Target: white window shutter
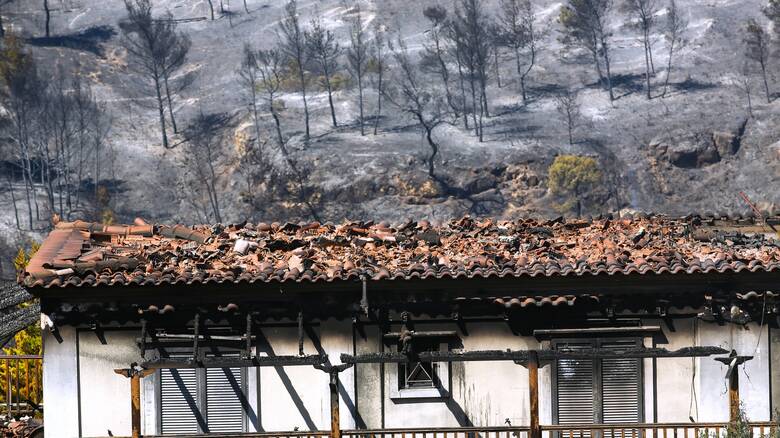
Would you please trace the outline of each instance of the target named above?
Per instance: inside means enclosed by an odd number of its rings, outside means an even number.
[[[242,400],[244,398],[241,368],[211,368],[206,370],[206,391],[208,418],[207,424],[210,433],[221,432],[244,432],[244,416]]]
[[[160,386],[161,418],[162,434],[171,434],[194,433],[198,432],[199,401],[198,397],[197,370],[193,369],[163,369],[160,373]]]
[[[558,415],[558,424],[569,424],[594,423],[594,383],[593,379],[594,365],[593,360],[568,359],[558,360],[557,367],[556,384]],[[567,344],[564,348],[573,350],[588,349],[592,348],[590,344],[580,345]]]
[[[636,423],[641,421],[641,374],[640,370],[641,364],[640,359],[632,358],[616,358],[612,359],[602,359],[601,364],[601,380],[603,423]],[[636,343],[604,343],[601,348],[623,348],[634,346]]]

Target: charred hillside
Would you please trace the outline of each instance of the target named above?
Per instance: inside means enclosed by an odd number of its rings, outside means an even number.
[[[2,78],[2,226],[4,254],[51,225],[50,216],[127,223],[137,216],[156,221],[192,223],[258,221],[426,218],[439,221],[468,214],[500,217],[603,214],[627,209],[675,214],[710,211],[747,212],[742,191],[762,209],[773,210],[779,205],[780,135],[777,72],[779,5],[767,0],[616,0],[547,2],[534,0],[380,1],[157,0],[50,0],[45,8],[36,2],[0,1],[3,29]]]

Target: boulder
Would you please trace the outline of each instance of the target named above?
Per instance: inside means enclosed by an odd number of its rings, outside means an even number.
[[[649,143],[649,147],[652,154],[658,159],[667,161],[674,166],[681,168],[701,168],[721,161],[721,155],[711,140],[700,134],[686,134],[677,136],[670,135],[655,139]]]
[[[712,137],[713,144],[719,155],[723,158],[735,155],[739,149],[740,143],[740,139],[737,134],[730,132],[713,132]]]
[[[498,178],[494,174],[490,173],[482,173],[482,172],[475,175],[469,180],[466,183],[465,188],[468,193],[474,194],[483,192],[490,189],[495,188],[498,184]]]

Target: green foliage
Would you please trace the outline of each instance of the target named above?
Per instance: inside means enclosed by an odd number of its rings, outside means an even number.
[[[0,49],[0,76],[7,87],[13,86],[12,83],[31,69],[33,65],[33,59],[24,48],[24,41],[13,33],[9,33],[2,39],[2,46]]]
[[[40,247],[38,243],[33,241],[30,245],[29,249],[25,249],[24,247],[20,247],[15,258],[13,262],[14,266],[17,271],[22,271],[28,264],[33,255],[37,252]]]
[[[571,155],[561,155],[556,157],[548,170],[548,187],[551,193],[562,200],[559,204],[559,210],[566,211],[576,210],[578,217],[582,214],[581,198],[592,190],[602,179],[602,173],[595,158]]]
[[[750,425],[744,409],[744,405],[740,403],[739,412],[736,421],[730,423],[727,428],[725,438],[753,438]]]
[[[102,224],[109,225],[113,224],[115,221],[115,215],[111,207],[111,194],[107,187],[101,185],[98,187],[97,194],[97,202],[100,214],[99,220]]]
[[[381,69],[385,68],[387,67],[383,67],[381,61],[375,57],[371,57],[368,61],[366,65],[366,72],[372,74],[377,74],[379,73]]]

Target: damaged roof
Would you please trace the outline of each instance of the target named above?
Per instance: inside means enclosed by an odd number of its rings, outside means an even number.
[[[425,221],[391,225],[385,223],[351,222],[340,224],[245,224],[186,227],[148,224],[139,219],[132,225],[104,225],[79,221],[57,223],[19,279],[28,288],[104,286],[274,282],[326,282],[363,279],[375,281],[396,279],[471,278],[540,276],[566,276],[765,271],[780,271],[780,240],[764,223],[753,219],[729,220],[697,217],[675,218],[653,216],[618,219],[544,221],[532,219],[501,221],[466,217],[435,226]]]

